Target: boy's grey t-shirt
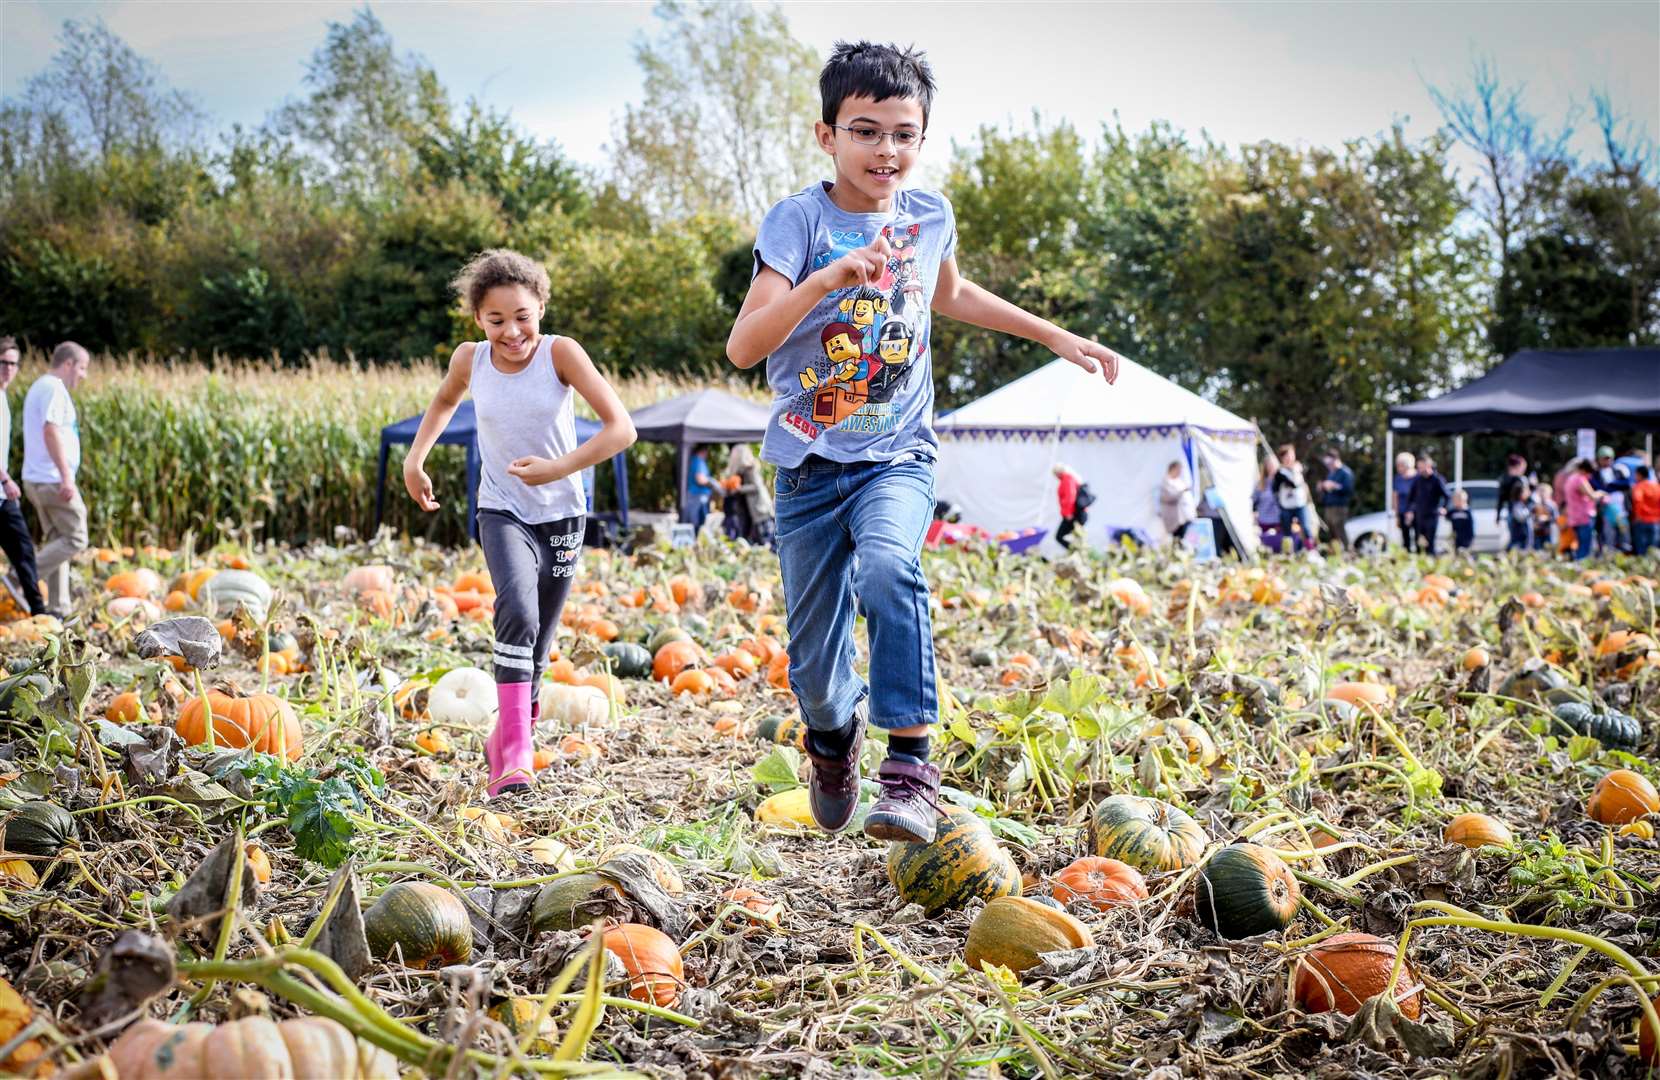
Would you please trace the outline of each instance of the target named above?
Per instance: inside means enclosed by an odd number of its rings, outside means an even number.
[[[752,277],[765,264],[798,286],[812,273],[885,232],[893,252],[884,275],[871,286],[855,286],[832,293],[816,305],[767,361],[768,378],[775,398],[761,456],[778,466],[796,467],[810,454],[838,462],[887,461],[911,451],[937,457],[937,439],[931,427],[933,395],[929,341],[931,303],[941,262],[954,253],[956,234],[953,210],[943,194],[927,190],[901,190],[888,213],[852,213],[834,206],[824,182],[818,182],[776,204],[766,215],[757,237]]]

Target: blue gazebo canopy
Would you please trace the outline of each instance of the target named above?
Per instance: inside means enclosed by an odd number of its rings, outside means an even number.
[[[477,538],[476,504],[481,465],[477,447],[477,432],[474,401],[465,399],[457,409],[446,428],[437,439],[437,444],[463,445],[467,454],[468,533]],[[377,530],[384,516],[387,466],[392,445],[412,445],[425,414],[418,414],[382,428],[377,486],[375,526]],[[629,501],[626,453],[618,453],[612,460],[618,508],[616,519],[624,529],[629,526]],[[603,428],[599,422],[576,416],[575,431],[579,441],[587,441]],[[593,507],[594,468],[590,467],[582,474],[590,515]]]

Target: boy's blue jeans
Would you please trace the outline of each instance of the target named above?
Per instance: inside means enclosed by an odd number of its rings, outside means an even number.
[[[920,564],[920,549],[934,510],[933,466],[927,458],[905,455],[892,462],[833,463],[813,456],[797,468],[778,468],[775,481],[776,536],[787,609],[789,676],[806,726],[828,732],[845,726],[859,702],[869,696],[869,723],[885,730],[937,722],[935,668],[928,589]],[[870,685],[854,672],[855,605],[868,622]]]

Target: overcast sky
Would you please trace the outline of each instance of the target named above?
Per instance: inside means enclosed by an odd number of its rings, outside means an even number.
[[[1091,130],[1117,112],[1132,131],[1158,118],[1233,145],[1263,139],[1330,145],[1385,130],[1399,118],[1413,135],[1428,135],[1439,121],[1425,85],[1465,86],[1472,56],[1491,57],[1506,80],[1525,82],[1533,111],[1557,121],[1601,87],[1652,136],[1660,133],[1660,2],[1476,3],[915,3],[785,3],[793,32],[824,54],[837,37],[916,41],[929,51],[940,85],[928,146],[937,162],[984,123],[1028,125],[1033,111]],[[632,46],[657,26],[649,4],[405,3],[373,4],[400,48],[425,56],[458,101],[476,95],[587,164],[603,164],[613,119],[641,90]],[[10,97],[50,58],[63,19],[99,17],[205,107],[218,125],[257,125],[284,99],[299,93],[306,60],[323,40],[328,21],[350,21],[355,5],[332,2],[0,2],[0,92]]]

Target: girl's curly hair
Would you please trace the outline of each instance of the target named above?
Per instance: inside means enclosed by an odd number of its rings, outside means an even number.
[[[550,284],[547,272],[541,264],[525,255],[506,249],[490,249],[480,253],[467,263],[450,284],[470,314],[475,312],[490,289],[502,286],[521,286],[528,289],[544,307],[550,298]]]

